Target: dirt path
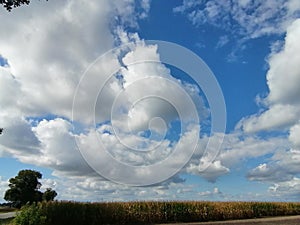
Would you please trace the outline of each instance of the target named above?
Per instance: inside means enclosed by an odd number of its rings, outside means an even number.
[[[277,217],[267,218],[254,219],[240,220],[234,220],[218,222],[208,222],[184,223],[168,224],[171,225],[253,225],[251,224],[256,225],[300,225],[300,215],[296,216]]]
[[[16,213],[17,212],[10,212],[6,213],[0,213],[0,219],[6,219],[10,218],[15,217]]]

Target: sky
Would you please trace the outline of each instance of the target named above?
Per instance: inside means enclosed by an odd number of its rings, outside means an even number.
[[[300,195],[300,41],[300,2],[296,0],[268,0],[264,1],[242,0],[176,0],[172,1],[146,0],[71,0],[65,1],[51,0],[47,1],[32,1],[29,6],[22,6],[9,12],[0,7],[0,127],[5,128],[0,138],[0,202],[4,202],[3,196],[8,187],[8,180],[22,169],[35,169],[43,174],[42,189],[53,188],[58,192],[57,200],[93,201],[180,200],[238,201],[300,201]]]

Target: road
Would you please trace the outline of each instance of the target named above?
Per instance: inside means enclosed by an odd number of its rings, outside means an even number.
[[[17,212],[10,212],[6,213],[0,213],[0,219],[6,219],[10,218],[15,217],[16,213]]]
[[[170,225],[253,225],[251,224],[256,225],[300,225],[300,215],[296,216],[276,217],[268,218],[252,219],[240,220],[236,220],[217,222],[207,222],[185,223],[167,224]]]

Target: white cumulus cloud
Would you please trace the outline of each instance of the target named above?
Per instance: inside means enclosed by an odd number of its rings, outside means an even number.
[[[263,112],[259,114],[255,114],[241,121],[238,127],[242,127],[247,132],[255,132],[265,130],[283,129],[287,130],[299,121],[300,105],[299,97],[300,95],[298,84],[300,83],[300,70],[299,68],[300,58],[298,53],[300,48],[300,44],[298,40],[300,29],[300,19],[293,22],[288,28],[286,34],[285,43],[282,50],[274,54],[270,55],[268,62],[270,67],[267,73],[267,82],[269,89],[269,95],[263,100],[266,105],[267,109]]]

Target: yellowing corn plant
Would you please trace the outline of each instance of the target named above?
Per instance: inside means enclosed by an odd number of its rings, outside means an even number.
[[[36,205],[26,206],[14,221],[14,224],[19,225],[29,224],[34,225],[38,222],[38,225],[88,225],[111,224],[146,224],[180,222],[193,222],[210,221],[234,219],[241,219],[256,218],[268,216],[300,215],[300,203],[251,202],[198,202],[194,201],[178,202],[157,202],[153,201],[145,202],[122,202],[100,203],[56,202],[43,202]],[[29,221],[31,218],[36,219],[33,221]]]

